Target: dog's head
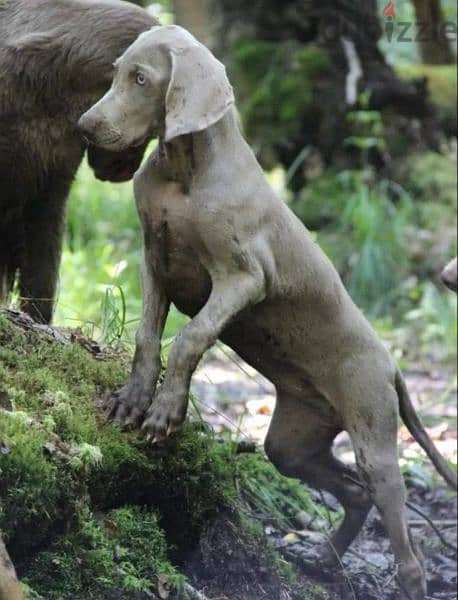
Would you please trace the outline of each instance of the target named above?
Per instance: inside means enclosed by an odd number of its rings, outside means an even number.
[[[455,258],[446,266],[442,272],[441,277],[443,282],[447,287],[453,291],[457,292],[458,286],[458,259]]]
[[[118,152],[130,147],[141,147],[151,137],[162,137],[168,142],[177,137],[206,129],[220,120],[234,103],[234,95],[223,65],[187,31],[177,26],[158,26],[142,34],[115,63],[115,74],[112,86],[105,96],[81,117],[78,125],[83,133],[93,144],[109,150]]]

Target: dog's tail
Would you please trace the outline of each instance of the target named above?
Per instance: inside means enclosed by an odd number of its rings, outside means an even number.
[[[418,416],[412,403],[403,377],[398,369],[396,376],[395,384],[399,399],[400,411],[401,417],[411,434],[423,449],[430,459],[439,473],[453,490],[457,490],[457,473],[453,471],[444,458],[437,449],[425,429]]]

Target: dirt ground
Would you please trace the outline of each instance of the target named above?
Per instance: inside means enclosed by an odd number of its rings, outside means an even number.
[[[296,565],[307,586],[316,583],[325,586],[332,600],[393,600],[396,596],[396,570],[385,532],[378,513],[373,509],[363,531],[344,558],[341,573],[320,572],[313,563],[313,547],[324,537],[319,527],[314,531],[300,529],[288,532],[274,529],[266,514],[264,527],[271,544],[280,550],[286,559]],[[403,426],[399,432],[400,463],[406,473],[410,502],[429,518],[439,532],[441,539],[424,517],[409,508],[408,517],[412,529],[425,557],[428,574],[429,598],[437,600],[457,600],[457,573],[456,558],[457,536],[457,495],[450,492],[435,473],[422,451]],[[204,360],[194,378],[192,388],[203,416],[218,431],[229,430],[242,439],[246,436],[261,444],[266,436],[275,401],[273,386],[226,348],[221,346],[210,353]],[[456,462],[457,446],[456,423],[456,375],[434,364],[415,366],[404,372],[412,398],[438,448],[447,458]],[[335,451],[343,461],[352,462],[353,456],[348,436],[341,434],[336,441]],[[340,508],[332,496],[316,492],[315,499],[329,516]],[[250,600],[257,597],[250,594]]]

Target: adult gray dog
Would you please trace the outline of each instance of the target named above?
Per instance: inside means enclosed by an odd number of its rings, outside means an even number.
[[[140,36],[117,63],[111,90],[81,118],[79,126],[94,143],[118,152],[151,136],[159,136],[159,148],[134,177],[136,203],[143,228],[145,249],[143,278],[144,306],[130,382],[110,399],[111,416],[127,425],[143,423],[143,428],[154,441],[162,441],[182,425],[187,409],[190,378],[204,352],[220,338],[277,386],[277,404],[266,443],[267,454],[282,473],[335,494],[345,509],[345,517],[332,542],[321,550],[321,560],[335,564],[361,529],[373,501],[382,514],[398,564],[399,580],[407,598],[424,600],[426,581],[421,559],[411,539],[404,515],[405,490],[397,459],[397,429],[399,413],[445,479],[456,488],[456,478],[423,429],[411,405],[402,376],[384,346],[349,297],[335,269],[301,223],[273,193],[238,127],[233,94],[223,66],[185,30],[175,26],[157,27]],[[164,382],[155,390],[160,370],[160,341],[170,302],[194,318],[179,334],[170,352]],[[335,459],[331,450],[334,437],[344,429],[350,433],[360,475]]]
[[[141,33],[157,23],[147,12],[129,3],[115,0],[0,0],[0,301],[6,301],[18,273],[22,308],[37,320],[47,322],[51,320],[60,260],[66,199],[73,179],[87,145],[76,127],[77,118],[106,92],[112,81],[112,64]],[[104,151],[91,147],[89,151],[89,163],[101,180],[121,181],[130,179],[139,166],[145,147],[123,149],[122,153]]]

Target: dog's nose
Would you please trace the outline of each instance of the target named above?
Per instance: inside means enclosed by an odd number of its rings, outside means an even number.
[[[85,139],[89,142],[95,142],[96,138],[97,130],[99,128],[100,122],[97,118],[87,113],[86,112],[79,120],[77,124],[78,129]]]

